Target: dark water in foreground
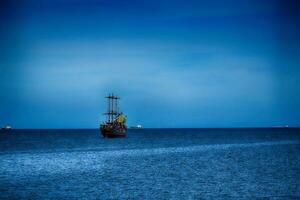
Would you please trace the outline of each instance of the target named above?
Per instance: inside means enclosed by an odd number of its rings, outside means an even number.
[[[8,134],[0,134],[0,199],[253,199],[257,198],[278,199],[300,199],[300,129],[142,129],[140,130],[129,130],[128,137],[121,139],[104,139],[100,137],[98,130],[18,130]]]

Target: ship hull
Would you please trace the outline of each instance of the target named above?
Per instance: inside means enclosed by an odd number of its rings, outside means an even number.
[[[101,125],[100,127],[100,131],[103,137],[108,138],[119,138],[126,137],[126,127],[122,126],[109,125],[105,124],[106,125]]]
[[[106,138],[123,138],[127,136],[125,134],[121,134],[109,133],[105,133],[103,134],[102,132],[103,137]]]

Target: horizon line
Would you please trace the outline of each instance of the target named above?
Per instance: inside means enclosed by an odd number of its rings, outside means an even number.
[[[130,129],[136,130],[145,129],[283,129],[296,128],[300,128],[300,126],[262,126],[259,126],[255,127],[152,127],[134,128],[127,128]],[[12,130],[93,130],[98,129],[100,128],[12,128]]]

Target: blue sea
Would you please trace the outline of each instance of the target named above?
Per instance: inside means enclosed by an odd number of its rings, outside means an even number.
[[[0,135],[0,199],[123,199],[246,199],[300,199],[300,129],[288,128],[276,129],[144,129],[128,130],[128,137],[117,139],[103,139],[98,130],[14,130]]]

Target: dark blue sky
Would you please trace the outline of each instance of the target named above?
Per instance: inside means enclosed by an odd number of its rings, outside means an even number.
[[[0,62],[1,77],[0,84],[0,126],[8,123],[18,128],[95,128],[105,118],[101,114],[106,110],[106,103],[103,97],[111,91],[122,97],[121,107],[128,117],[128,125],[141,124],[147,127],[248,127],[286,125],[300,126],[300,55],[300,7],[298,1],[241,0],[180,0],[129,0],[90,1],[80,0],[29,0],[27,1],[1,1],[0,10],[0,45],[1,49]]]

